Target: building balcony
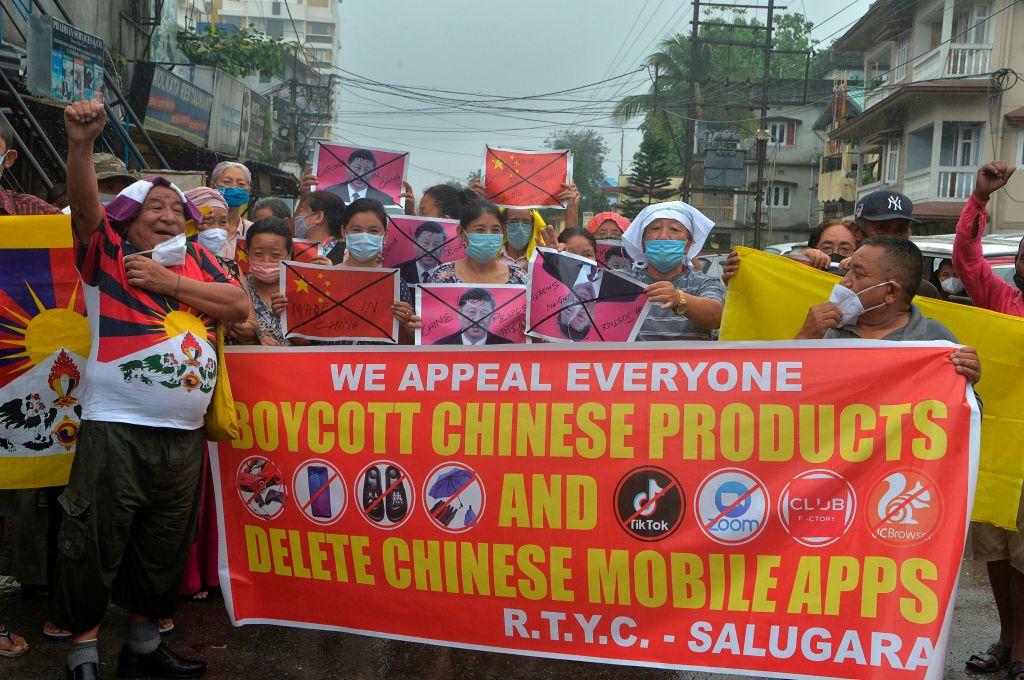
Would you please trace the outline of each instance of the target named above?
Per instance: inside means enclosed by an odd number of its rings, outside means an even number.
[[[963,202],[973,193],[976,176],[976,170],[970,168],[956,167],[934,167],[906,175],[904,179],[902,191],[915,202],[940,200],[945,201]]]
[[[897,70],[888,73],[865,92],[863,108],[867,109],[880,103],[897,92],[905,85],[948,78],[987,77],[991,70],[992,44],[949,44],[935,48],[912,60],[908,69],[902,69],[906,74],[898,82],[891,82],[890,78]]]

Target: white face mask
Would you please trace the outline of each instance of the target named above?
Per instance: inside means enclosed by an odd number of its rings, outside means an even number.
[[[182,233],[159,244],[153,249],[139,252],[140,255],[151,254],[152,259],[156,262],[164,266],[176,266],[184,264],[187,250],[186,236]]]
[[[220,228],[210,228],[198,233],[198,242],[215,255],[221,252],[226,244],[228,237],[227,230]]]
[[[961,280],[956,277],[952,277],[946,279],[941,282],[942,289],[949,295],[957,295],[964,291],[964,287]]]
[[[887,281],[869,287],[857,293],[839,283],[835,285],[829,299],[834,304],[839,308],[842,314],[841,327],[853,326],[864,313],[883,307],[884,303],[865,309],[859,296],[865,292],[881,286],[892,285]]]

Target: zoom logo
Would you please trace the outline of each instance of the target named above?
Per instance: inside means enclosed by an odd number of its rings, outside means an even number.
[[[652,466],[644,466],[630,471],[617,485],[614,497],[616,519],[627,534],[641,541],[658,541],[672,534],[684,519],[686,501],[682,487],[674,476],[664,469]]]
[[[726,545],[740,545],[751,541],[763,532],[767,524],[770,506],[767,489],[757,477],[737,468],[727,468],[713,473],[705,478],[695,493],[694,504],[696,519],[703,533],[714,542]]]

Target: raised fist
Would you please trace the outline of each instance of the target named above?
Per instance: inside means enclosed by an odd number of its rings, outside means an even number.
[[[983,201],[987,201],[991,193],[1001,188],[1005,185],[1016,169],[1014,166],[1010,166],[1004,161],[993,161],[982,166],[977,173],[976,184],[974,192],[979,199]]]
[[[87,101],[83,100],[67,106],[64,111],[65,126],[67,131],[69,142],[91,144],[102,133],[106,120],[106,115],[102,101]]]

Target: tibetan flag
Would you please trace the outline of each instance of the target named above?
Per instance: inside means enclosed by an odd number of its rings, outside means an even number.
[[[49,487],[66,484],[80,425],[82,380],[92,344],[82,288],[75,260],[75,244],[69,215],[0,217],[0,472],[0,489]]]
[[[981,360],[982,377],[975,387],[983,402],[982,441],[977,487],[972,519],[1015,531],[1018,505],[1024,480],[1024,460],[1019,453],[1024,447],[1024,430],[1021,426],[1020,405],[1024,400],[1024,383],[1019,379],[1024,365],[1024,319],[973,307],[932,299],[917,297],[914,302],[925,316],[938,320],[950,330],[960,343],[976,347]],[[742,263],[729,285],[720,333],[721,340],[790,340],[797,334],[810,308],[827,300],[839,278],[789,259],[746,248],[736,247]],[[866,394],[870,398],[869,386],[859,386]]]
[[[392,305],[399,297],[399,270],[395,269],[325,266],[286,261],[281,264],[280,293],[287,298],[287,307],[281,318],[286,337],[325,341],[353,340],[374,341],[393,344],[398,343],[398,323],[392,311]]]
[[[488,147],[486,149],[482,173],[486,198],[499,206],[513,208],[565,208],[566,204],[558,197],[564,190],[562,185],[572,182],[573,158],[571,150],[522,150]]]

